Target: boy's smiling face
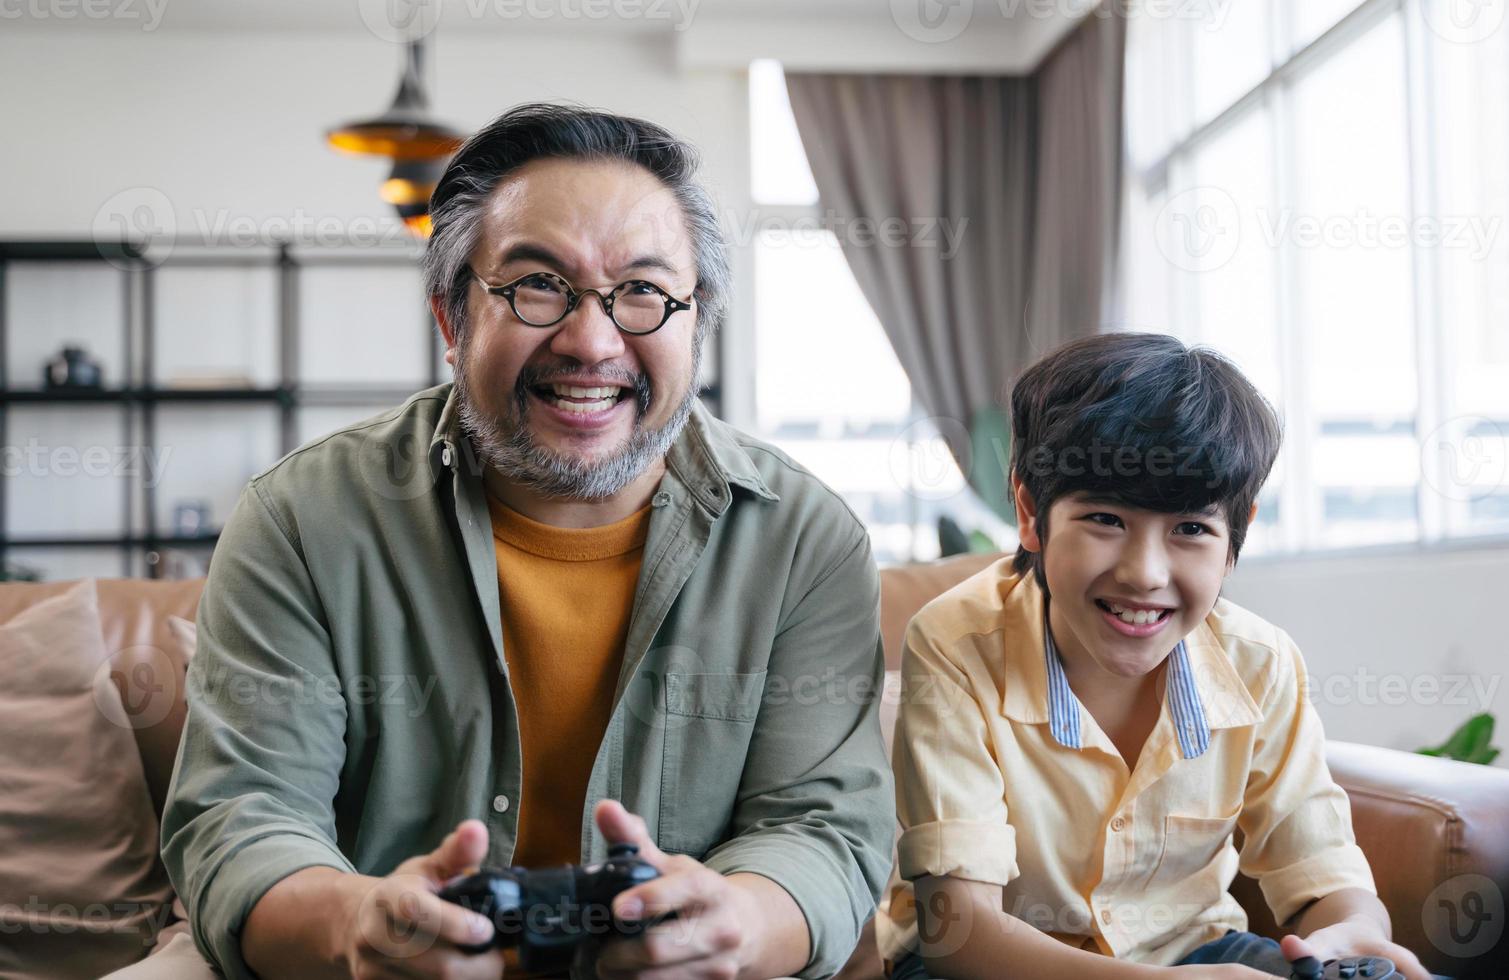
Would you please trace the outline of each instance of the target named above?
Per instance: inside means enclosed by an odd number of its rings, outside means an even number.
[[[1040,554],[1051,597],[1049,616],[1054,641],[1071,672],[1088,669],[1127,679],[1143,676],[1156,668],[1180,641],[1210,613],[1231,568],[1228,524],[1219,507],[1195,514],[1165,514],[1076,493],[1054,500],[1047,514],[1048,541],[1041,540],[1036,529],[1036,503],[1013,477],[1022,547]]]

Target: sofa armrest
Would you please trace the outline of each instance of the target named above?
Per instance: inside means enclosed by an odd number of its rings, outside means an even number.
[[[1348,792],[1357,840],[1370,861],[1380,897],[1391,915],[1395,941],[1415,952],[1432,971],[1460,978],[1509,976],[1509,938],[1505,937],[1505,897],[1509,892],[1509,770],[1434,758],[1392,749],[1330,740],[1327,745],[1327,761],[1334,779]],[[1279,933],[1254,882],[1239,875],[1232,892],[1248,911],[1253,931],[1275,936]]]

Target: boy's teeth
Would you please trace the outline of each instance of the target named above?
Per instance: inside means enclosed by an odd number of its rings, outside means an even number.
[[[1155,621],[1162,615],[1161,611],[1153,610],[1131,611],[1107,601],[1106,606],[1122,621],[1132,625],[1144,625]]]

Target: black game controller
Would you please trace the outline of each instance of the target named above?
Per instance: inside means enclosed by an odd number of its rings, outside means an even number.
[[[610,845],[607,862],[590,867],[569,866],[541,869],[485,869],[449,880],[439,892],[440,897],[490,919],[496,929],[491,942],[461,948],[474,953],[496,948],[520,947],[520,965],[528,972],[558,972],[568,969],[576,952],[584,943],[638,935],[652,922],[619,922],[610,911],[613,899],[621,892],[659,877],[659,871],[638,857],[638,848],[631,844]]]
[[[1292,962],[1291,980],[1365,980],[1402,980],[1402,975],[1396,971],[1394,964],[1386,958],[1374,956],[1346,957],[1329,960],[1323,964],[1316,958],[1306,956]]]

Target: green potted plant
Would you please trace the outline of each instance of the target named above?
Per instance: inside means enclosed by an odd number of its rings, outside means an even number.
[[[1491,764],[1499,754],[1499,750],[1490,746],[1495,723],[1492,713],[1481,713],[1469,719],[1456,729],[1446,741],[1438,746],[1418,749],[1419,754],[1487,765]]]

